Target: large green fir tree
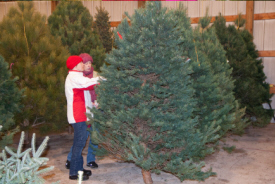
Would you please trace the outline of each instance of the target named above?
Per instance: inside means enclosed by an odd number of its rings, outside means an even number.
[[[67,125],[66,114],[66,101],[64,93],[64,88],[65,78],[67,74],[66,61],[69,55],[68,50],[63,47],[60,39],[57,39],[51,35],[46,23],[46,17],[34,11],[33,2],[18,2],[18,7],[11,8],[9,12],[0,24],[0,52],[9,64],[13,63],[12,70],[12,74],[19,77],[17,83],[19,88],[21,89],[25,88],[24,97],[22,101],[24,108],[16,118],[20,125],[24,120],[24,125],[31,125],[46,122],[53,126],[47,126],[57,129],[61,126]]]
[[[101,43],[102,41],[103,46],[105,49],[106,53],[108,53],[112,50],[113,44],[113,33],[111,29],[110,20],[108,19],[110,19],[108,11],[103,8],[100,5],[100,8],[97,7],[97,13],[95,16],[95,21],[94,28],[98,33],[100,37]]]
[[[52,35],[57,37],[61,37],[62,42],[64,46],[67,46],[72,56],[73,55],[78,55],[82,53],[89,53],[93,58],[93,66],[95,71],[100,72],[100,68],[103,64],[105,59],[105,50],[100,40],[98,33],[92,29],[93,23],[93,18],[90,14],[87,8],[83,6],[82,2],[78,1],[69,2],[63,1],[58,4],[58,5],[53,13],[49,16],[48,21]]]
[[[236,21],[235,20],[235,25],[226,26],[226,20],[221,15],[216,18],[213,25],[216,29],[216,33],[218,37],[220,42],[223,46],[226,52],[226,56],[228,60],[230,65],[233,69],[232,76],[235,81],[235,88],[234,90],[236,99],[240,102],[241,108],[246,107],[246,116],[251,119],[253,124],[259,126],[264,126],[271,122],[270,121],[273,115],[273,110],[268,110],[263,108],[263,103],[270,103],[269,86],[265,81],[266,77],[263,71],[262,59],[258,59],[258,52],[255,48],[255,44],[253,42],[253,36],[246,30],[242,28],[245,21],[241,19],[240,15]]]
[[[0,56],[0,66],[1,70],[0,75],[0,150],[1,150],[7,145],[12,143],[13,141],[13,136],[16,132],[14,118],[14,114],[18,112],[19,112],[22,107],[20,103],[20,101],[22,97],[22,91],[18,89],[18,88],[15,82],[19,79],[17,78],[13,78],[11,73],[9,69],[8,63],[6,62],[2,56]]]
[[[151,172],[159,173],[163,171],[174,174],[182,180],[189,179],[203,180],[213,174],[210,170],[202,173],[201,169],[204,163],[199,161],[201,157],[213,152],[213,148],[206,149],[206,145],[216,141],[221,136],[218,132],[221,128],[221,122],[215,123],[215,119],[207,124],[208,128],[202,128],[201,121],[198,115],[198,98],[194,89],[192,64],[188,60],[190,55],[195,57],[196,49],[193,40],[193,33],[188,19],[179,20],[181,16],[187,16],[180,11],[176,13],[161,7],[160,2],[146,3],[146,9],[137,9],[131,18],[131,27],[125,18],[115,31],[116,43],[119,49],[114,49],[107,57],[107,62],[112,64],[108,67],[104,66],[102,76],[106,78],[96,90],[98,97],[99,107],[103,112],[93,108],[94,118],[91,123],[94,130],[100,130],[92,133],[92,140],[102,145],[102,149],[97,150],[98,155],[103,154],[104,150],[123,160],[133,162],[142,168],[145,183],[152,183],[147,174]],[[232,115],[230,114],[225,119],[229,122]],[[233,108],[230,106],[225,112],[229,112]],[[200,60],[204,53],[200,52]],[[211,69],[208,63],[209,70]]]
[[[196,50],[195,48],[196,53],[191,53],[190,57],[192,58],[191,62],[193,67],[194,72],[191,76],[195,79],[193,83],[196,91],[196,96],[198,99],[198,114],[202,132],[204,132],[212,122],[215,122],[215,126],[221,126],[220,135],[222,136],[229,130],[235,131],[237,133],[242,133],[244,128],[248,125],[243,117],[244,115],[245,108],[239,109],[239,104],[234,95],[234,81],[231,75],[232,69],[228,63],[227,64],[226,54],[216,35],[214,27],[209,27],[209,25],[211,18],[207,15],[199,20],[199,25],[194,30],[194,39]]]

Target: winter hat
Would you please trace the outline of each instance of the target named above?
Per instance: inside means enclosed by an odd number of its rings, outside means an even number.
[[[75,55],[73,55],[69,57],[66,62],[67,68],[71,70],[72,69],[81,62],[84,60],[80,57]]]
[[[86,62],[91,61],[91,64],[93,62],[93,58],[88,54],[87,53],[83,53],[78,56],[81,57],[83,60],[84,65]]]

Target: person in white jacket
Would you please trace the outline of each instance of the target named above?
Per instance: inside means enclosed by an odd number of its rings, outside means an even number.
[[[83,176],[83,180],[87,180],[92,174],[90,170],[85,170],[83,167],[83,162],[82,151],[86,143],[87,137],[86,130],[87,132],[87,127],[86,123],[87,119],[86,114],[86,108],[84,91],[87,90],[94,89],[98,83],[99,77],[93,78],[88,78],[83,76],[84,67],[82,58],[78,56],[71,56],[66,60],[67,67],[69,70],[65,83],[65,93],[67,101],[67,114],[68,122],[73,126],[74,130],[74,137],[72,149],[72,155],[70,165],[70,170],[69,179],[77,180],[78,176],[78,171],[82,171],[84,172]]]
[[[87,136],[87,140],[89,137],[89,143],[87,157],[87,166],[94,169],[97,168],[98,168],[98,164],[94,161],[96,161],[95,149],[93,148],[98,148],[98,145],[92,143],[91,137],[90,132],[92,129],[91,125],[88,125]],[[83,75],[84,77],[93,78],[94,72],[94,70],[92,66],[93,59],[90,55],[86,53],[83,53],[79,55],[83,60],[84,68]],[[86,113],[90,113],[93,118],[93,114],[89,111],[89,108],[97,108],[96,95],[95,90],[84,91],[86,109]],[[65,166],[68,169],[70,169],[70,164],[72,153],[72,147],[69,153],[68,152],[67,160]],[[87,120],[89,120],[88,117]]]

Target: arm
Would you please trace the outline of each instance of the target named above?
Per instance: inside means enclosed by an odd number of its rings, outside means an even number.
[[[85,90],[92,90],[95,85],[99,84],[98,80],[100,79],[98,77],[94,78],[89,78],[82,76],[76,76],[78,77],[73,77],[69,80],[72,80],[73,88],[76,89],[74,88]]]

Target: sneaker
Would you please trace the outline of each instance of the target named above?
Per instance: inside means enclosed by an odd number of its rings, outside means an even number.
[[[67,169],[70,169],[70,161],[67,160],[65,166]]]
[[[84,175],[91,176],[92,174],[91,170],[87,170],[83,169],[83,171]]]
[[[68,177],[70,178],[68,179],[73,180],[77,180],[78,179],[78,175],[73,175]],[[83,181],[90,179],[89,178],[89,176],[84,174],[83,173],[82,180]]]
[[[93,168],[98,168],[98,164],[96,164],[93,160],[91,163],[90,161],[87,165],[88,167]]]

